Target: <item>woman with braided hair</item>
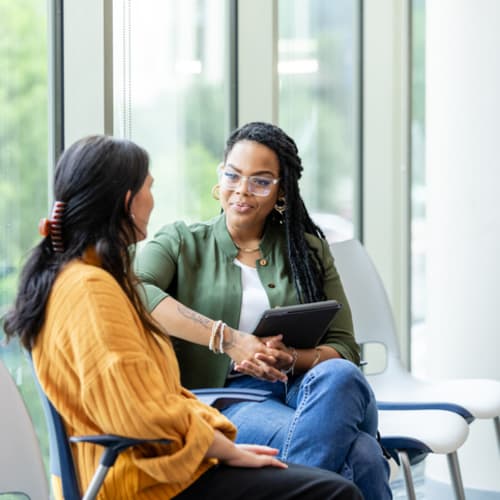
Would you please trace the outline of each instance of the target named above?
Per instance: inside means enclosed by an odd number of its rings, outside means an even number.
[[[373,394],[359,367],[359,348],[354,339],[350,309],[324,235],[311,219],[301,197],[298,184],[303,168],[295,142],[279,127],[264,122],[252,122],[237,129],[228,138],[222,161],[218,168],[218,182],[212,193],[220,202],[222,213],[209,221],[188,225],[178,222],[164,226],[137,256],[137,273],[143,284],[146,303],[153,316],[171,335],[180,365],[182,382],[187,388],[210,387],[260,388],[271,391],[272,395],[265,403],[244,402],[227,407],[222,411],[238,428],[238,440],[279,448],[281,459],[335,471],[356,483],[366,499],[382,500],[392,498],[388,482],[388,465],[376,440],[377,412]],[[251,334],[265,308],[321,301],[334,298],[343,305],[318,346],[311,349],[298,349],[284,344],[280,335],[263,339]]]

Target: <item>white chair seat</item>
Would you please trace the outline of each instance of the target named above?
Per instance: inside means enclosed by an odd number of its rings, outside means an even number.
[[[372,375],[367,377],[379,402],[395,401],[402,402],[423,402],[427,403],[438,402],[454,403],[465,408],[476,418],[493,418],[500,415],[500,382],[489,379],[464,379],[442,380],[429,382],[414,377],[404,370],[395,374]]]
[[[381,435],[385,438],[397,438],[406,439],[410,436],[429,448],[431,452],[441,454],[448,454],[456,451],[465,441],[469,432],[469,426],[463,418],[452,412],[437,410],[379,410],[379,428]]]

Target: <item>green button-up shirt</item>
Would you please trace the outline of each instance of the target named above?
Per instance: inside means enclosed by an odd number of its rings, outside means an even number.
[[[164,226],[145,246],[136,259],[136,271],[144,286],[147,306],[151,312],[166,296],[171,295],[186,306],[212,319],[220,319],[233,328],[238,328],[242,298],[241,270],[234,262],[238,252],[226,228],[225,218],[223,214],[209,221],[190,225],[180,222]],[[256,262],[257,271],[272,307],[297,304],[298,300],[288,263],[286,239],[283,228],[277,224],[267,227],[260,244],[261,256]],[[359,347],[354,339],[352,320],[349,306],[327,242],[311,235],[307,235],[308,243],[316,249],[325,269],[324,288],[326,298],[338,300],[343,306],[332,322],[321,343],[335,348],[341,356],[355,363],[359,363]],[[226,355],[216,355],[205,347],[176,338],[172,338],[180,366],[182,383],[187,388],[220,387],[224,385],[230,366],[230,358]]]

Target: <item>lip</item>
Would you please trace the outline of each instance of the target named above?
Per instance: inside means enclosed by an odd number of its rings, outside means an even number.
[[[236,211],[241,213],[245,213],[253,209],[253,205],[243,201],[236,201],[230,203],[231,208]]]

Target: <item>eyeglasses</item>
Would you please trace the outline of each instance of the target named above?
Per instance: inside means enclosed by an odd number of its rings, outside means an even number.
[[[242,181],[247,180],[247,191],[257,196],[266,196],[270,194],[273,185],[277,184],[280,180],[280,178],[267,177],[261,176],[245,176],[241,175],[230,168],[220,164],[217,169],[218,173],[219,181],[221,188],[232,191],[237,189],[240,185]]]

